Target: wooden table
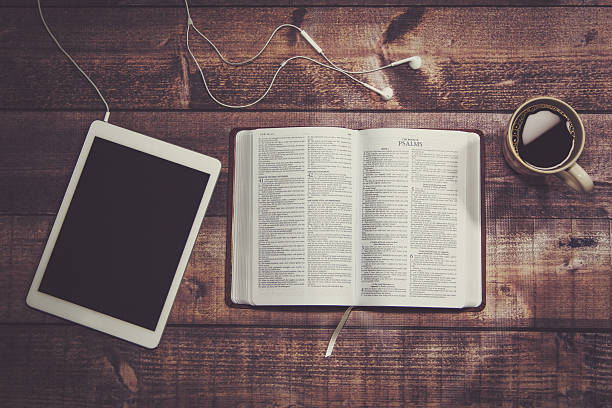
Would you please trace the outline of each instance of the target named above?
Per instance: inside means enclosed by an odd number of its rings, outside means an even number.
[[[159,348],[151,351],[25,307],[25,296],[89,124],[104,115],[97,95],[52,43],[31,4],[7,0],[0,7],[0,303],[0,406],[268,406],[283,407],[306,406],[612,406],[612,303],[611,248],[612,173],[608,167],[612,154],[612,2],[605,0],[516,1],[468,0],[406,0],[387,6],[387,0],[280,0],[261,0],[257,9],[247,0],[192,1],[192,20],[232,59],[246,58],[259,48],[274,27],[287,21],[307,29],[337,64],[350,69],[368,68],[416,54],[423,56],[423,69],[414,73],[407,66],[363,76],[371,85],[393,87],[397,96],[388,103],[338,74],[303,61],[290,63],[265,101],[245,111],[225,111],[211,102],[185,46],[186,15],[181,1],[93,0],[83,4],[75,0],[43,0],[47,20],[64,46],[99,85],[110,103],[112,123],[219,158],[224,167]],[[224,282],[228,146],[230,130],[235,127],[302,126],[474,128],[484,131],[486,155],[486,308],[481,312],[435,313],[381,309],[356,310],[352,314],[331,358],[322,357],[329,338],[342,313],[341,309],[293,308],[286,310],[233,309],[224,304]],[[555,179],[518,176],[503,161],[500,144],[511,113],[523,100],[536,95],[554,95],[573,105],[584,119],[588,140],[580,162],[596,183],[591,195],[575,194]],[[289,55],[314,53],[294,31],[281,30],[257,64],[242,68],[226,68],[200,39],[192,44],[214,91],[224,102],[245,103],[264,90],[276,66]]]

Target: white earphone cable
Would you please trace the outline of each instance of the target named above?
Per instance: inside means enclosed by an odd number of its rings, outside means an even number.
[[[202,69],[199,63],[193,53],[189,45],[189,26],[193,26],[195,28],[192,23],[189,23],[186,31],[186,43],[188,52],[194,61],[201,75],[206,91],[213,100],[220,105],[229,108],[238,109],[253,106],[265,98],[270,91],[278,75],[288,62],[299,59],[305,59],[321,66],[341,73],[364,86],[369,87],[369,85],[347,73],[340,68],[323,63],[312,58],[311,57],[299,55],[288,58],[281,63],[274,74],[267,88],[260,97],[249,103],[241,105],[231,105],[220,101],[212,94],[209,88]],[[204,35],[200,33],[213,47],[224,61],[227,62],[221,55],[215,46]],[[250,62],[257,57],[253,57],[239,63],[234,63],[231,65],[241,65]],[[264,46],[257,55],[261,54],[265,48]],[[274,32],[278,31],[279,27]]]
[[[191,19],[188,1],[184,0],[185,4],[187,17],[186,46],[191,57],[194,61],[200,73],[206,90],[210,97],[218,104],[227,108],[238,109],[252,106],[264,99],[270,91],[278,75],[288,62],[298,59],[305,59],[328,69],[336,71],[345,75],[351,79],[371,90],[381,93],[370,85],[354,77],[350,74],[364,74],[378,71],[398,65],[397,62],[389,64],[384,66],[362,71],[349,71],[339,67],[329,59],[304,30],[292,24],[283,24],[275,28],[264,45],[253,57],[240,61],[230,61],[224,57],[220,51],[211,40],[206,37],[202,32],[198,30]],[[249,103],[241,105],[232,105],[224,103],[219,100],[214,96],[209,88],[202,69],[191,49],[189,43],[189,30],[191,26],[214,50],[223,62],[233,66],[239,66],[247,64],[253,61],[262,54],[277,32],[282,28],[286,27],[298,30],[302,35],[329,64],[318,61],[310,57],[298,55],[288,58],[281,63],[274,74],[267,88],[261,96]]]
[[[392,64],[384,65],[386,66],[377,67],[372,69],[359,71],[350,71],[339,67],[334,63],[323,53],[321,53],[321,54],[326,61],[332,66],[341,72],[348,74],[365,74],[375,72],[389,68],[393,66]]]
[[[52,32],[47,24],[43,15],[40,0],[37,0],[38,10],[43,24],[46,30],[57,46],[59,48],[78,70],[89,82],[94,88],[102,100],[104,104],[106,109],[106,113],[104,117],[104,121],[108,122],[110,116],[110,112],[108,104],[104,97],[99,89],[91,79],[80,67],[76,62],[60,44]]]
[[[188,22],[188,26],[186,32],[186,43],[187,49],[189,53],[194,61],[199,71],[204,85],[207,92],[212,99],[218,104],[225,107],[234,109],[245,108],[254,105],[260,101],[265,98],[271,89],[276,78],[278,74],[284,65],[282,63],[275,73],[269,85],[264,93],[258,98],[252,102],[242,105],[230,105],[222,102],[215,97],[212,93],[209,88],[202,69],[199,63],[195,57],[189,45],[189,29],[192,24]]]
[[[278,31],[283,28],[286,27],[292,28],[298,31],[302,32],[302,29],[292,24],[281,24],[273,31],[264,45],[254,56],[242,61],[230,61],[225,58],[213,42],[208,38],[194,25],[192,20],[188,16],[188,22],[190,21],[194,31],[200,35],[205,41],[207,41],[218,55],[222,61],[229,65],[235,66],[239,66],[247,64],[253,61],[262,54]],[[339,72],[351,74],[362,74],[371,73],[391,67],[393,65],[389,64],[384,66],[362,71],[351,71],[341,68],[332,61],[323,53],[321,53],[324,59]]]
[[[241,105],[231,105],[220,101],[212,94],[209,88],[202,69],[199,63],[195,57],[189,45],[189,24],[186,32],[187,40],[187,50],[194,61],[199,71],[206,90],[209,95],[214,101],[220,105],[228,108],[237,109],[253,106],[265,98],[270,91],[278,75],[288,62],[299,59],[305,59],[321,66],[341,73],[345,75],[360,84],[370,89],[370,85],[363,82],[337,67],[325,64],[310,57],[299,55],[288,58],[281,63],[274,74],[267,88],[260,97],[249,103]]]
[[[191,24],[193,28],[201,37],[207,41],[223,61],[228,64],[234,66],[239,66],[247,64],[253,61],[262,54],[269,44],[272,39],[279,30],[285,27],[295,28],[299,30],[299,27],[291,24],[283,24],[278,26],[272,33],[262,48],[252,57],[242,61],[233,62],[226,59],[221,53],[211,40],[209,39],[193,25],[193,23],[191,20]]]
[[[264,99],[270,91],[278,75],[288,62],[298,59],[305,59],[325,68],[333,70],[343,74],[367,88],[382,94],[381,91],[374,88],[368,84],[352,76],[351,74],[364,74],[378,71],[398,65],[398,61],[384,66],[362,71],[349,71],[339,67],[324,54],[322,50],[308,35],[304,30],[292,24],[283,24],[277,27],[272,33],[262,48],[253,56],[245,60],[239,61],[231,61],[225,58],[215,44],[196,28],[191,18],[188,0],[184,0],[187,14],[186,46],[200,73],[206,90],[210,97],[217,103],[222,106],[229,108],[245,108],[254,105]],[[202,69],[191,49],[189,43],[189,29],[190,27],[206,41],[207,41],[224,63],[233,66],[239,66],[247,64],[253,61],[261,55],[279,30],[286,27],[298,30],[301,34],[317,51],[326,61],[328,64],[316,60],[310,57],[299,55],[288,58],[281,63],[274,74],[267,88],[261,96],[252,102],[241,105],[232,105],[224,103],[217,99],[212,93],[207,83]],[[110,110],[107,102],[99,89],[93,81],[81,68],[61,45],[50,29],[43,15],[40,0],[37,0],[38,10],[43,24],[46,30],[59,49],[88,81],[94,88],[104,104],[106,109],[104,120],[108,122],[110,115]]]

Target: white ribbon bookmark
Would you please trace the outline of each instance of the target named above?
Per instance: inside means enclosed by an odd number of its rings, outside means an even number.
[[[338,336],[345,324],[354,306],[350,306],[344,313],[344,314],[333,333],[328,345],[327,350],[325,354],[325,358],[331,356],[334,347]]]

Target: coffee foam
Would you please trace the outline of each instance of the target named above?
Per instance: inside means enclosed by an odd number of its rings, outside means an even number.
[[[529,144],[561,122],[561,118],[553,112],[546,110],[542,110],[528,115],[525,121],[522,133],[522,141],[525,146]]]

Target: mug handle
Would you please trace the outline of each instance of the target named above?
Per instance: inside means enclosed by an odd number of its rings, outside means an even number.
[[[589,175],[576,163],[575,163],[566,170],[561,171],[554,174],[576,191],[586,193],[592,191],[594,186],[593,182]]]

